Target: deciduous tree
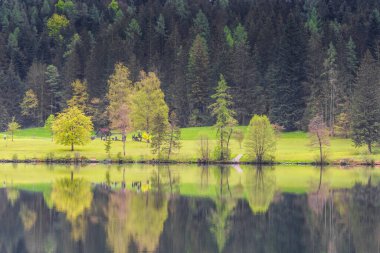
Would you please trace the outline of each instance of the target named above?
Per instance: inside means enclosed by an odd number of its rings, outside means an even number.
[[[84,112],[87,112],[89,96],[87,92],[87,83],[81,81],[77,79],[71,84],[72,88],[72,94],[73,94],[71,99],[67,101],[67,105],[70,107],[76,107]]]
[[[16,123],[15,117],[13,117],[11,122],[8,125],[8,129],[6,130],[10,133],[12,142],[14,141],[14,135],[20,128],[21,127],[19,123],[17,121]]]
[[[131,112],[131,116],[134,129],[139,130],[143,130],[151,134],[152,128],[152,123],[153,119],[156,115],[160,115],[163,117],[162,121],[168,122],[168,107],[164,99],[164,94],[160,87],[160,81],[155,73],[151,72],[147,73],[143,72],[141,74],[140,81],[135,84],[136,90],[132,98]]]
[[[274,130],[267,116],[265,115],[260,116],[258,115],[254,115],[249,124],[245,138],[245,147],[246,153],[249,157],[254,159],[259,164],[269,160],[274,160],[274,155],[276,148],[276,138]]]
[[[53,141],[54,137],[53,126],[55,119],[55,117],[52,113],[46,120],[44,126],[45,129],[50,132],[51,136],[51,140]]]
[[[318,148],[319,152],[319,159],[318,163],[322,165],[326,162],[326,152],[325,148],[329,145],[329,130],[323,120],[323,116],[317,115],[310,121],[309,126],[309,133],[310,143],[313,148]]]
[[[85,145],[91,141],[91,136],[93,129],[93,125],[90,117],[86,116],[83,112],[76,107],[69,107],[57,116],[53,124],[53,130],[55,137],[57,143],[67,146],[71,146],[71,151],[74,151],[74,145]]]
[[[123,151],[124,157],[126,154],[125,148],[126,142],[126,136],[131,127],[131,117],[130,104],[133,91],[132,82],[130,79],[130,73],[128,68],[121,63],[117,63],[113,73],[110,77],[108,81],[108,89],[107,98],[109,102],[109,105],[107,109],[110,123],[111,123],[111,128],[119,130],[121,132],[123,145]]]
[[[181,148],[180,135],[181,137],[181,131],[178,125],[178,122],[177,117],[175,112],[174,111],[170,113],[169,118],[169,124],[167,128],[167,131],[164,144],[162,150],[163,148],[163,152],[165,152],[167,157],[167,160],[170,160],[170,155]]]
[[[22,111],[22,115],[27,117],[30,118],[34,119],[38,116],[36,114],[38,106],[38,99],[36,95],[32,89],[28,89],[25,94],[22,102],[20,106],[21,106]]]

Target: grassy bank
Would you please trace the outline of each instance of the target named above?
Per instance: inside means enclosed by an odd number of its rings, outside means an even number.
[[[17,132],[12,143],[8,135],[7,141],[3,139],[4,134],[0,135],[0,160],[46,160],[46,158],[59,159],[73,158],[75,156],[94,161],[102,161],[108,158],[105,151],[104,142],[99,139],[97,139],[85,146],[77,146],[75,152],[70,152],[68,147],[63,146],[51,141],[50,135],[44,128],[30,128]],[[309,140],[307,134],[303,132],[282,133],[277,142],[276,162],[283,163],[312,163],[318,155],[317,150],[313,150],[309,145]],[[199,156],[199,136],[209,136],[211,154],[216,141],[216,130],[211,127],[200,127],[198,128],[188,128],[182,129],[182,147],[179,153],[173,155],[171,159],[181,162],[196,162]],[[350,139],[332,138],[328,153],[330,162],[338,162],[345,159],[357,161],[376,160],[380,160],[380,153],[377,152],[373,155],[368,155],[365,148],[355,148]],[[151,152],[149,145],[145,143],[135,142],[134,143],[128,135],[126,154],[127,152],[126,160],[133,161],[145,161],[154,159],[156,157]],[[112,143],[111,155],[111,159],[117,160],[118,155],[122,150],[122,144],[119,140]],[[231,145],[232,155],[244,154],[244,147],[241,149],[237,140],[232,140]],[[249,161],[248,157],[244,156],[241,160],[243,163]],[[244,131],[246,127],[238,127]]]

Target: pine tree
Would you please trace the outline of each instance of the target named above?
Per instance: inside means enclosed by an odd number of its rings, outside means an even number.
[[[356,146],[367,145],[369,153],[372,153],[374,143],[378,142],[380,138],[380,94],[379,90],[380,84],[379,68],[371,54],[368,50],[361,63],[358,73],[358,80],[353,101],[352,128],[352,139]]]
[[[209,104],[210,86],[209,56],[208,52],[208,48],[205,39],[201,35],[197,35],[190,49],[187,70],[187,84],[189,91],[189,95],[190,107],[191,111],[189,123],[193,126],[198,126],[207,124],[210,120],[209,113],[207,109]]]

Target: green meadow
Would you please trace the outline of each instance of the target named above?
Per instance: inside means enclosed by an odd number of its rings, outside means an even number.
[[[44,160],[48,157],[58,159],[79,156],[92,160],[102,161],[108,158],[105,149],[105,143],[98,138],[83,146],[76,146],[74,152],[69,151],[70,148],[57,144],[51,140],[50,134],[43,128],[32,128],[20,130],[16,133],[12,142],[9,134],[4,141],[4,133],[0,135],[0,160],[26,160],[31,159]],[[307,133],[301,132],[288,132],[282,134],[278,137],[275,161],[281,163],[312,163],[318,155],[318,150],[314,149],[310,147]],[[215,128],[209,127],[199,127],[195,128],[185,128],[181,130],[182,147],[179,152],[173,155],[170,159],[181,162],[196,162],[199,156],[200,136],[208,136],[211,154],[212,155],[216,141],[216,132]],[[357,161],[380,160],[380,154],[376,148],[374,155],[369,155],[364,147],[356,148],[350,139],[332,138],[328,150],[328,160],[331,162],[338,162],[344,159]],[[126,153],[126,159],[133,161],[142,161],[151,160],[155,158],[150,149],[149,144],[131,141],[132,133],[127,136]],[[242,162],[250,161],[249,157],[244,156],[244,143],[241,149],[237,140],[232,139],[230,146],[234,157],[243,153]],[[111,159],[117,159],[120,155],[122,151],[122,145],[121,141],[113,141],[111,151]],[[237,127],[244,131],[246,127]]]

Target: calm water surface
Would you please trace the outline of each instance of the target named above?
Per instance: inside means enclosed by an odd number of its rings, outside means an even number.
[[[195,252],[237,252],[284,253],[327,252],[370,253],[380,252],[380,173],[375,169],[355,168],[351,169],[329,168],[322,170],[311,167],[291,167],[261,168],[249,167],[141,166],[109,167],[103,166],[80,168],[21,165],[17,166],[3,165],[0,169],[0,179],[3,187],[0,191],[0,252],[37,253],[59,252],[75,253],[83,252],[94,253],[113,252],[117,253],[148,252]],[[40,174],[40,179],[31,176],[30,171]],[[121,185],[123,179],[126,183],[126,190]]]

